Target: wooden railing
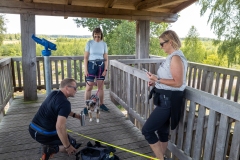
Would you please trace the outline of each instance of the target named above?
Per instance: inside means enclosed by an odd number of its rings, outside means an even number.
[[[73,78],[77,80],[77,86],[81,87],[85,86],[85,77],[83,71],[83,66],[84,68],[83,61],[83,56],[50,56],[50,66],[52,81],[52,85],[51,83],[52,88],[59,88],[60,83],[62,79],[69,77]],[[23,83],[22,64],[22,59],[21,57],[15,58],[17,57],[12,57],[13,75],[13,81],[14,91],[23,91]],[[36,64],[37,70],[37,89],[42,90],[40,89],[45,89],[45,81],[44,62],[44,58],[42,57],[37,57],[36,60],[37,66]],[[132,59],[136,57],[132,55],[122,56],[113,56],[109,55],[109,60],[118,59]],[[108,74],[105,81],[106,87],[108,87],[109,83],[109,78],[110,72],[107,72]]]
[[[13,94],[14,88],[13,90],[12,77],[12,73],[11,58],[0,59],[0,113],[1,115],[5,115],[4,109],[6,105],[9,101],[11,98]]]
[[[223,98],[236,97],[236,92],[233,92],[230,96],[222,97],[218,96],[219,93],[215,95],[202,91],[193,88],[187,87],[185,93],[185,100],[183,106],[183,112],[178,129],[171,131],[171,140],[169,143],[168,147],[172,154],[171,156],[176,158],[185,160],[200,159],[208,160],[213,159],[223,159],[227,158],[237,160],[239,155],[239,144],[240,142],[238,137],[240,133],[240,104],[234,101],[239,98],[234,98],[230,101]],[[154,108],[152,100],[148,101],[149,92],[151,88],[147,87],[147,83],[148,79],[143,71],[139,70],[143,67],[154,73],[156,73],[157,68],[164,59],[159,59],[122,60],[118,61],[114,60],[110,61],[111,72],[116,73],[110,77],[110,90],[111,98],[122,106],[128,111],[128,115],[131,121],[140,129]],[[222,86],[224,83],[224,77],[230,76],[229,83],[232,85],[228,85],[227,91],[222,91],[222,95],[229,92],[229,87],[235,87],[239,92],[239,72],[222,68],[215,68],[212,66],[205,67],[202,65],[193,63],[189,63],[188,72],[188,84],[197,84],[192,86],[209,92],[216,91],[215,87]],[[230,82],[233,81],[231,77],[236,77],[236,83]],[[194,72],[192,68],[198,68]],[[209,82],[215,82],[214,86]],[[220,76],[214,76],[215,73]]]

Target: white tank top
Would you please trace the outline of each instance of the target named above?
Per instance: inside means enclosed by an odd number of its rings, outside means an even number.
[[[171,57],[176,55],[180,57],[182,61],[184,66],[183,79],[183,83],[181,87],[174,87],[159,83],[155,83],[155,87],[159,89],[169,90],[176,91],[183,91],[185,89],[186,85],[186,81],[187,65],[188,65],[187,60],[181,50],[176,50],[171,54],[167,56],[165,61],[163,61],[159,68],[157,72],[157,76],[160,78],[165,79],[173,79],[170,69],[170,64],[172,59],[173,58]]]

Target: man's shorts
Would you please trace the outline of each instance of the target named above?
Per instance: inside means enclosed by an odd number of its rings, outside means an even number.
[[[104,71],[104,60],[99,60],[97,61],[88,61],[88,76],[86,77],[86,81],[94,82],[95,76],[97,80],[105,80],[105,76],[102,76],[102,74]]]

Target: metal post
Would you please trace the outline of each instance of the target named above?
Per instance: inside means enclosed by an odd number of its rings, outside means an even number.
[[[51,75],[50,70],[51,72],[50,67],[50,57],[48,56],[44,56],[44,62],[45,66],[44,64],[45,68],[45,79],[46,85],[45,83],[47,94],[46,92],[47,96],[51,93],[52,86],[51,85],[52,80],[51,79]]]

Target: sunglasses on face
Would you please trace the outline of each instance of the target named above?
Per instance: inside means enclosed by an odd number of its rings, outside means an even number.
[[[170,41],[168,40],[165,41],[161,43],[160,44],[160,45],[162,48],[164,44]]]
[[[101,38],[101,36],[94,36],[94,38]]]
[[[73,88],[76,92],[77,88],[78,87],[73,86],[67,86],[71,88]]]

